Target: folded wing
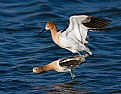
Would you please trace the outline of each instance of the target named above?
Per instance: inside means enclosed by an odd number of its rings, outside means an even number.
[[[80,56],[73,56],[71,57],[65,58],[60,60],[59,63],[59,64],[61,67],[65,67],[66,69],[66,67],[71,69],[72,68],[78,66],[79,64],[84,62],[85,60],[85,58]]]

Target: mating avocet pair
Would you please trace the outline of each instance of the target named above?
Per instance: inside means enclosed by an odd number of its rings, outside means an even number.
[[[87,35],[88,31],[95,31],[99,32],[100,31],[105,30],[106,26],[108,26],[109,25],[111,21],[103,18],[96,17],[84,15],[75,15],[70,17],[69,24],[68,28],[64,31],[62,30],[60,31],[59,32],[55,23],[51,22],[50,21],[46,23],[45,29],[37,35],[36,36],[40,35],[40,34],[46,30],[50,30],[51,31],[51,35],[54,42],[62,48],[64,48],[72,52],[73,53],[78,53],[80,56],[81,57],[80,51],[85,51],[90,55],[92,55],[92,52],[90,50],[85,44],[89,42],[85,39],[87,39]],[[54,66],[58,72],[65,72],[66,72],[68,68],[69,71],[74,67],[70,67],[70,65],[71,63],[71,66],[74,66],[79,64],[81,63],[77,63],[75,64],[76,61],[74,61],[72,64],[72,60],[76,60],[75,59],[75,57],[72,57],[70,61],[70,58],[66,58],[65,60],[69,62],[65,62],[64,61],[64,65],[66,63],[68,65],[69,63],[69,68],[68,66],[63,66],[60,61],[60,63],[56,63],[60,66]],[[39,70],[43,71],[47,69],[48,71],[48,67],[38,67],[33,69],[33,72],[39,73],[38,70],[41,71]],[[80,62],[84,62],[82,61],[77,61]],[[73,78],[74,78],[73,74],[72,77]],[[59,60],[56,61],[59,62]],[[66,67],[66,69],[64,68]],[[61,71],[60,70],[61,68]]]

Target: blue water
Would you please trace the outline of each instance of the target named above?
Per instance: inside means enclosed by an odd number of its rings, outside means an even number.
[[[0,94],[60,94],[121,94],[121,0],[61,0],[0,0]],[[33,38],[34,35],[41,31],[47,21],[52,21],[56,23],[59,30],[67,28],[66,20],[67,21],[69,17],[74,14],[85,14],[93,16],[97,16],[112,20],[112,23],[107,31],[98,33],[96,32],[89,32],[89,43],[88,45],[94,55],[86,58],[86,62],[73,71],[77,77],[76,81],[73,81],[69,73],[60,73],[53,71],[46,72],[42,74],[35,74],[31,71],[33,67],[40,66],[48,63],[59,58],[67,57],[68,56],[77,55],[70,52],[64,49],[62,49],[53,42],[50,36],[50,32],[46,32],[40,37]]]

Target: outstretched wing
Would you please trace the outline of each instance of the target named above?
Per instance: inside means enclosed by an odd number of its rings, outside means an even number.
[[[97,17],[90,16],[84,15],[75,15],[70,17],[69,26],[67,29],[67,31],[73,31],[68,33],[71,33],[69,35],[70,37],[74,37],[78,39],[80,41],[85,41],[87,36],[87,32],[90,31],[101,31],[105,29],[107,25],[108,26],[109,25],[111,21],[109,20]]]
[[[84,21],[82,23],[83,25],[89,28],[89,30],[98,31],[100,31],[105,30],[105,29],[111,22],[112,21],[102,18],[90,16],[86,16],[88,17],[85,17]]]
[[[88,29],[92,30],[90,29],[94,30],[95,28],[95,32],[97,29],[97,31],[101,30],[102,31],[101,29],[105,29],[107,25],[108,26],[111,22],[112,21],[103,18],[91,16],[83,15],[74,15],[76,16],[71,16],[70,19],[69,24],[69,28],[73,29],[72,28],[74,29],[75,27],[74,28],[75,24],[79,23],[77,24],[82,25],[80,24],[85,25],[83,26],[87,27],[87,29]]]

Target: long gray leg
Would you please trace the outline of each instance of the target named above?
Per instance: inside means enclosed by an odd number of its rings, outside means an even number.
[[[80,57],[81,55],[79,52],[79,51],[76,52],[79,54]]]
[[[72,79],[75,79],[76,76],[72,73],[72,70],[68,71],[70,72]]]

